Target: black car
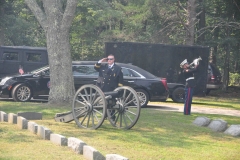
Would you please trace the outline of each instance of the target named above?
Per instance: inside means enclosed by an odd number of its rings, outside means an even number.
[[[16,101],[28,101],[32,98],[36,99],[43,98],[47,98],[49,93],[50,77],[49,66],[43,67],[23,75],[18,74],[13,76],[9,76],[2,79],[0,83],[0,96],[3,98],[12,98]],[[147,105],[148,101],[166,101],[169,95],[166,79],[157,77],[146,71],[136,66],[130,64],[116,63],[122,67],[122,71],[124,76],[124,80],[123,85],[131,87],[135,89],[139,96],[141,102],[141,106],[144,107]],[[94,64],[97,62],[89,61],[74,61],[72,64],[72,68],[74,79],[75,88],[77,89],[83,85],[88,84],[95,84],[98,76],[98,72],[94,68]]]
[[[214,64],[210,63],[209,62],[208,69],[208,74],[206,88],[206,95],[208,95],[209,94],[211,90],[215,90],[220,88],[222,83],[221,81],[222,77],[220,72],[219,70]],[[170,98],[175,102],[180,103],[184,103],[185,99],[185,92],[184,90],[185,86],[184,84],[176,83],[167,83],[169,91],[169,98]]]
[[[220,88],[222,83],[221,81],[222,77],[220,72],[219,70],[214,64],[210,63],[209,62],[208,69],[208,77],[206,89],[207,89],[206,94],[210,94],[208,93],[212,90],[215,90]]]
[[[185,99],[185,86],[184,84],[176,83],[167,83],[169,91],[169,98],[171,98],[174,102],[179,103],[184,103]]]

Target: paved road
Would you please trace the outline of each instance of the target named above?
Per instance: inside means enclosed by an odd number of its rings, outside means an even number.
[[[201,107],[197,105],[192,104],[191,112],[194,113],[212,114],[227,115],[233,116],[240,117],[240,110],[223,109],[221,108],[211,108]],[[183,111],[183,105],[185,104],[175,104],[175,105],[171,103],[172,104],[163,103],[162,105],[161,103],[157,104],[149,103],[147,107],[148,108],[161,110],[166,111],[184,112]]]

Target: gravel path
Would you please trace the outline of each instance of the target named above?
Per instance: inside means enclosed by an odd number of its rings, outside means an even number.
[[[197,105],[193,104],[192,105],[191,112],[194,113],[212,114],[224,115],[228,115],[233,116],[240,117],[240,110],[227,109],[219,108],[211,108],[201,107]],[[168,111],[183,112],[183,108],[184,104],[169,104],[165,103],[161,104],[157,104],[149,103],[147,107],[148,108],[161,110],[166,111]]]

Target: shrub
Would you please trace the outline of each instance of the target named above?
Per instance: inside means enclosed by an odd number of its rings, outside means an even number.
[[[240,86],[240,74],[238,73],[230,73],[229,76],[229,86]]]

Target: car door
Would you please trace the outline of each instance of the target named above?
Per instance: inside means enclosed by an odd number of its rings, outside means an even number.
[[[122,67],[123,76],[124,80],[123,85],[125,86],[129,86],[133,88],[139,88],[138,82],[140,82],[138,81],[144,78],[140,76],[142,75],[137,74],[137,72],[132,69],[124,67]]]
[[[44,97],[49,95],[50,87],[50,72],[49,69],[45,70],[35,75],[32,76],[38,78],[36,79],[36,83],[35,87],[36,86],[34,94],[39,96],[42,97],[40,96]]]
[[[94,65],[73,65],[72,71],[73,71],[74,82],[75,88],[76,90],[82,86],[88,84],[96,84],[96,81],[98,77],[98,72],[94,69]]]
[[[7,49],[3,49],[2,52],[1,69],[1,74],[2,76],[12,74],[18,73],[19,69],[19,66],[22,65],[21,62],[21,51],[13,50],[15,49],[11,49],[5,48]]]

